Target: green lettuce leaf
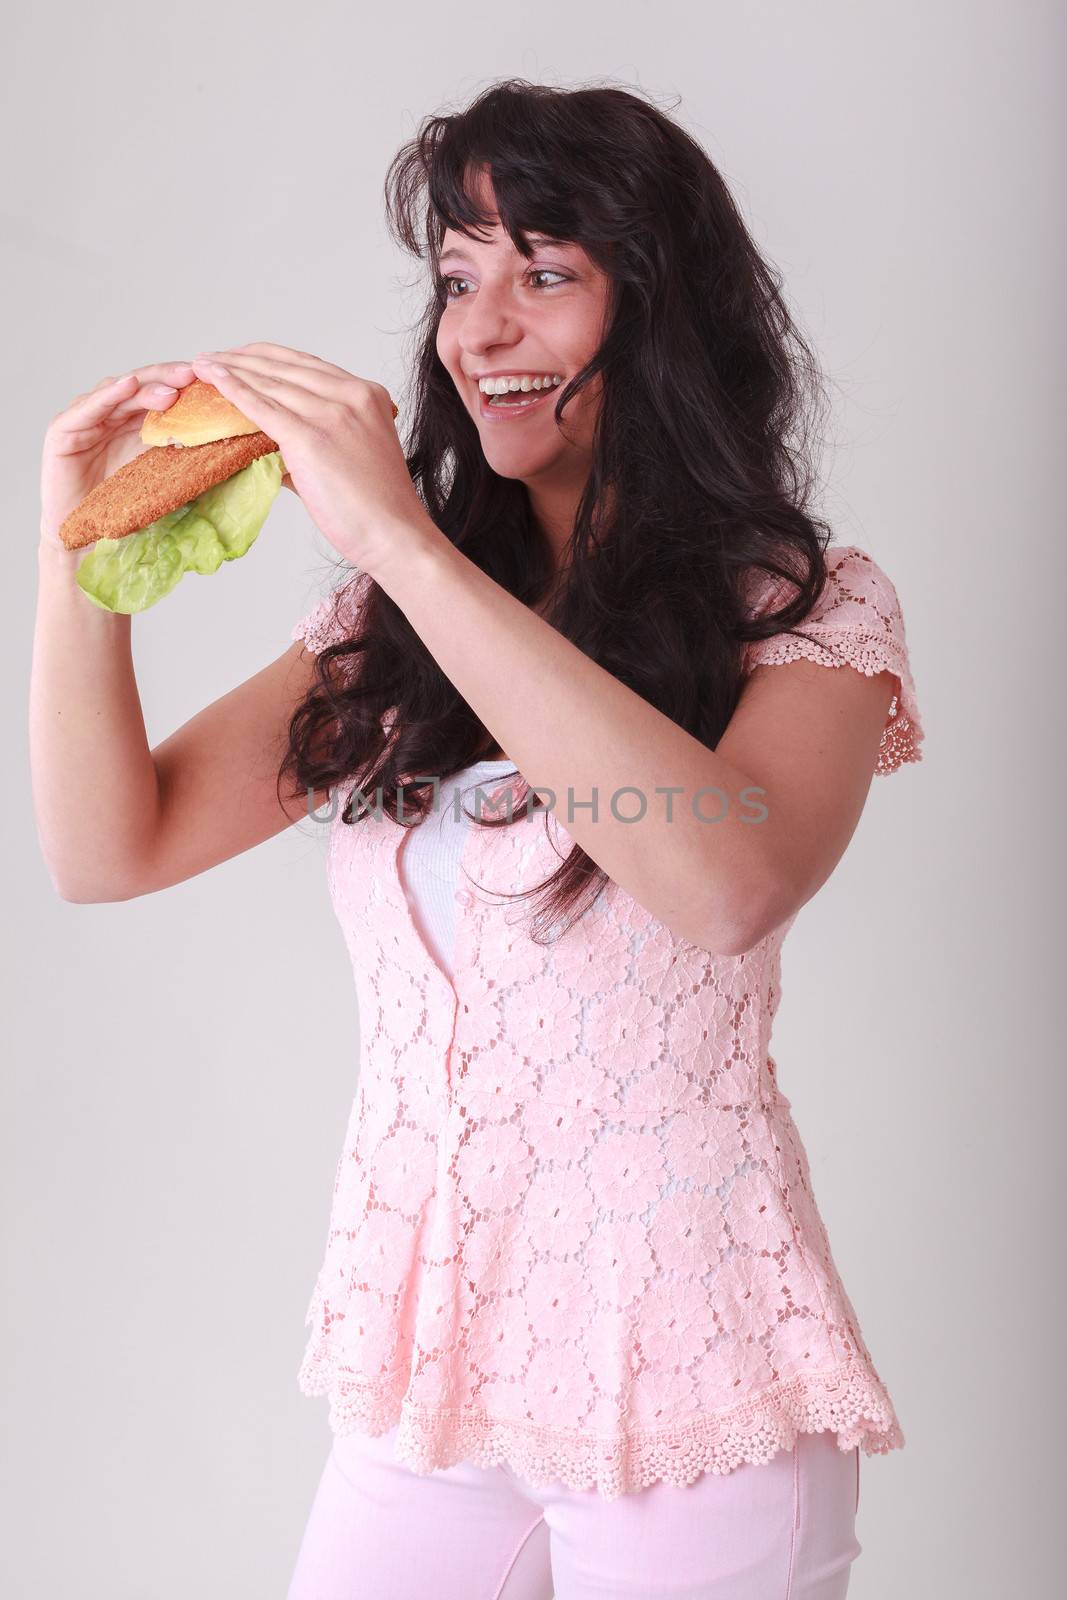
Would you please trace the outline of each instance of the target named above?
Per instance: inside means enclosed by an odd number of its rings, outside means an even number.
[[[128,614],[144,611],[169,593],[188,570],[206,575],[216,572],[222,563],[245,555],[256,539],[280,487],[285,468],[280,451],[258,457],[250,465],[137,532],[118,539],[99,538],[75,571],[75,582],[96,606],[114,612]]]

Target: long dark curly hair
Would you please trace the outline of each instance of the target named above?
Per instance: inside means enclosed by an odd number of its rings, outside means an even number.
[[[826,403],[819,369],[781,297],[782,275],[759,254],[722,176],[696,141],[651,102],[618,86],[560,89],[513,79],[494,84],[457,115],[430,116],[394,158],[386,178],[386,209],[394,237],[431,269],[430,298],[415,329],[419,347],[405,413],[411,420],[408,470],[433,523],[493,580],[528,606],[545,602],[544,617],[577,647],[708,747],[715,748],[740,698],[743,641],[797,628],[822,593],[829,528],[807,509],[815,477],[810,444]],[[526,485],[491,471],[478,432],[435,346],[446,293],[438,264],[445,227],[470,235],[493,224],[472,198],[474,177],[487,170],[503,228],[526,260],[534,253],[527,232],[578,242],[610,279],[609,319],[601,347],[557,394],[555,417],[600,372],[603,389],[588,480],[555,585],[551,553],[531,518]],[[280,775],[307,797],[355,776],[360,792],[394,820],[416,825],[433,809],[434,785],[404,779],[433,773],[443,780],[496,747],[492,736],[434,659],[398,605],[366,574],[347,568],[349,579],[335,588],[337,606],[359,605],[349,636],[319,653],[314,682],[292,717]],[[608,876],[577,843],[546,882],[525,893],[539,898],[531,938],[563,919],[565,932],[600,894]],[[746,587],[760,572],[785,582],[788,604],[757,618],[746,604]],[[535,791],[508,816],[475,820],[482,827],[514,826],[543,805]],[[353,794],[340,819],[351,826],[370,814]]]

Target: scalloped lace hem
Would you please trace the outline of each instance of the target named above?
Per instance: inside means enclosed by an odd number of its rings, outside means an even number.
[[[333,1373],[328,1361],[305,1360],[298,1377],[300,1391],[310,1397],[329,1395],[331,1431],[337,1435],[359,1432],[378,1437],[399,1423],[395,1457],[421,1476],[466,1460],[484,1468],[506,1463],[519,1477],[536,1486],[556,1482],[577,1490],[595,1489],[609,1500],[660,1481],[685,1487],[706,1471],[724,1475],[742,1464],[763,1464],[784,1448],[792,1448],[799,1433],[834,1432],[842,1452],[860,1445],[866,1455],[884,1454],[906,1443],[888,1396],[862,1364],[855,1362],[777,1382],[735,1406],[660,1432],[633,1430],[616,1437],[580,1436],[472,1412],[415,1406],[395,1389],[387,1393]]]

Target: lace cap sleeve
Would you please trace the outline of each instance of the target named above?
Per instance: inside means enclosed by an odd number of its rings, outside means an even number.
[[[364,573],[356,568],[353,575],[323,598],[292,627],[290,638],[294,641],[300,640],[313,653],[321,653],[326,647],[350,637],[355,628],[362,596]]]
[[[871,557],[857,546],[826,550],[827,583],[813,611],[796,628],[807,637],[785,632],[744,643],[744,672],[765,664],[784,664],[803,657],[827,666],[849,665],[871,677],[888,669],[898,680],[881,738],[876,775],[888,775],[906,763],[922,760],[923,730],[909,661],[902,610],[893,582]],[[765,589],[758,610],[777,609],[785,600],[775,586],[773,593]]]

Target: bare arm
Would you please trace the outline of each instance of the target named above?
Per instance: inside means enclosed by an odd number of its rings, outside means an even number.
[[[374,577],[399,605],[447,675],[527,780],[552,792],[560,822],[600,868],[676,934],[716,954],[743,954],[809,899],[833,869],[855,829],[873,776],[893,686],[890,672],[871,677],[801,661],[756,669],[717,745],[711,750],[615,677],[443,539],[417,544],[408,529],[391,564],[379,561]],[[745,791],[765,789],[768,820],[752,826]],[[673,813],[662,800],[667,787],[675,789]],[[722,797],[723,822],[711,827]],[[617,815],[610,800],[623,793]],[[647,808],[638,815],[634,792]]]
[[[33,798],[40,844],[55,888],[67,900],[104,898],[103,889],[125,875],[130,858],[140,852],[155,828],[158,812],[158,787],[133,670],[130,642],[131,617],[105,612],[92,605],[73,580],[80,556],[42,538],[38,553],[38,592],[30,686],[29,737]]]
[[[306,794],[291,799],[285,786],[278,788],[278,771],[286,746],[289,720],[311,683],[315,659],[297,641],[273,662],[198,713],[152,751],[159,784],[159,808],[155,834],[134,869],[131,893],[148,894],[193,877],[269,838],[309,814]],[[316,807],[327,800],[327,791],[316,791],[312,803]]]
[[[279,802],[276,785],[289,719],[311,681],[315,661],[297,641],[274,662],[197,714],[155,749],[150,751],[132,661],[129,617],[94,608],[72,580],[78,556],[42,541],[30,700],[31,769],[38,834],[53,882],[62,898],[79,903],[128,899],[182,882],[276,834],[307,813],[306,797]]]

